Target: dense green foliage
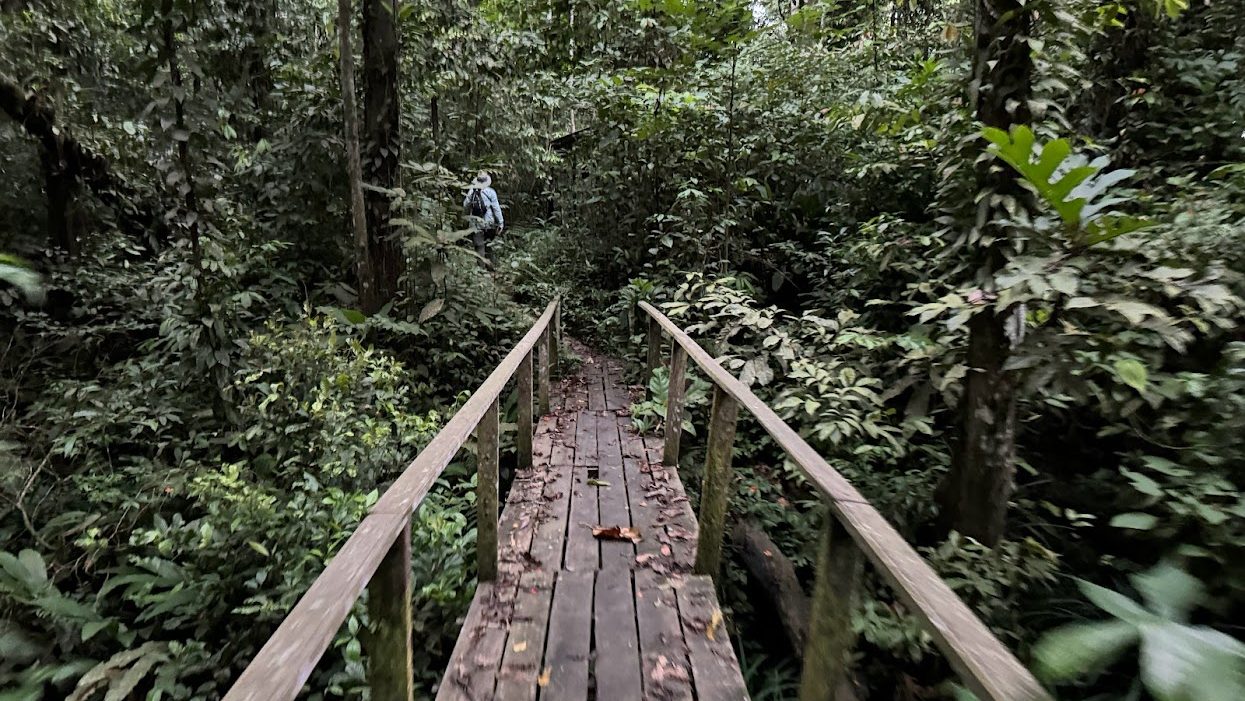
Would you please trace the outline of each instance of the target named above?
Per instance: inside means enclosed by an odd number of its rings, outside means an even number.
[[[863,491],[1001,637],[1069,698],[1238,699],[1244,660],[1237,638],[1245,603],[1245,20],[1234,2],[1037,0],[1026,51],[1033,65],[1025,122],[1007,130],[982,128],[973,101],[996,86],[973,84],[973,3],[595,1],[590,3],[401,0],[398,12],[401,176],[390,197],[405,267],[400,289],[377,316],[359,313],[334,39],[336,8],[323,0],[0,0],[0,404],[0,699],[217,699],[377,497],[528,325],[523,311],[564,293],[568,327],[605,348],[641,358],[634,302],[651,299],[710,348]],[[1005,377],[1014,388],[1016,477],[1002,540],[988,545],[949,530],[944,485],[958,458],[973,331],[985,316],[1007,320]],[[425,693],[438,679],[474,580],[471,457],[449,469],[414,523],[418,674]],[[855,681],[874,698],[951,697],[947,664],[874,572],[854,624],[862,636]],[[740,424],[733,516],[760,522],[807,578],[822,514],[816,493],[747,419]],[[740,567],[727,567],[727,596],[738,647],[756,698],[791,698],[795,654],[775,639]],[[479,167],[492,170],[512,227],[493,273],[464,247],[459,189]],[[360,606],[312,678],[316,698],[363,698]],[[693,377],[683,482],[694,487],[709,392]],[[667,376],[659,372],[634,416],[644,431],[663,421]],[[1019,179],[1013,190],[983,187],[990,178]]]

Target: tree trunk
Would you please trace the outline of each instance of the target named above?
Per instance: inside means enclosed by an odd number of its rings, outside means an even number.
[[[48,241],[50,248],[64,250],[71,258],[77,254],[77,232],[74,227],[72,211],[76,205],[77,189],[77,180],[63,152],[62,143],[58,143],[55,150],[44,148],[41,153],[41,158],[45,181],[47,216]]]
[[[398,50],[399,46],[396,23],[398,0],[363,0],[363,51],[365,90],[365,121],[367,153],[363,166],[367,181],[377,188],[391,189],[398,185],[400,147],[399,128]],[[369,265],[372,279],[372,296],[364,300],[364,311],[374,313],[395,297],[405,265],[400,234],[391,224],[391,198],[387,193],[370,190],[366,191]]]
[[[182,179],[176,183],[177,191],[181,197],[184,211],[180,213],[180,218],[191,244],[195,275],[202,271],[201,259],[199,211],[189,144],[190,135],[185,116],[185,97],[187,93],[178,60],[176,38],[173,21],[173,0],[165,0],[163,7],[162,36],[167,65],[170,73],[170,82],[174,89],[174,138]]]
[[[365,203],[362,185],[362,171],[359,144],[359,130],[355,93],[354,67],[350,36],[352,28],[351,0],[338,0],[339,65],[348,174],[351,202],[351,218],[356,260],[361,306],[368,308],[374,296],[369,265],[368,238]]]
[[[938,495],[947,526],[992,547],[1003,537],[1009,498],[1015,485],[1016,383],[1012,373],[1003,369],[1012,349],[1005,329],[1010,311],[983,310],[969,323],[968,374],[961,406],[961,434],[954,450],[950,472]],[[1020,0],[978,0],[973,91],[978,119],[986,125],[1006,130],[1012,125],[1030,121],[1028,106],[1033,66],[1028,42],[1032,16]],[[1004,215],[996,200],[1000,196],[1022,199],[1026,197],[1013,172],[988,161],[978,168],[978,186],[988,194],[980,198],[981,242],[974,254],[979,284],[988,292],[992,291],[994,275],[1006,264],[1011,238],[1009,230],[989,223]]]
[[[803,656],[807,639],[811,606],[809,598],[803,589],[791,562],[761,528],[750,522],[736,522],[730,529],[732,540],[738,551],[740,558],[753,578],[768,595],[778,617],[778,621],[794,653],[798,656]]]

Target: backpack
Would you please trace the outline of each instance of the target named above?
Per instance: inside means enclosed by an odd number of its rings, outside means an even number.
[[[482,219],[486,216],[487,210],[482,193],[482,189],[474,189],[470,197],[469,208],[470,216]]]

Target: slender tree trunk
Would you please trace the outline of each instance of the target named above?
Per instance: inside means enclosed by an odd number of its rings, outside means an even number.
[[[970,323],[967,362],[970,369],[961,406],[962,431],[953,454],[950,474],[938,494],[949,527],[993,547],[1003,536],[1009,498],[1014,488],[1016,420],[1016,380],[1004,367],[1012,351],[1006,329],[1013,310],[989,311],[978,313]],[[1031,28],[1031,15],[1020,0],[978,0],[974,77],[972,87],[978,119],[986,125],[1002,129],[1031,120],[1027,104],[1031,89],[1032,61],[1027,41]],[[982,196],[978,218],[985,241],[975,253],[978,281],[985,291],[992,292],[994,276],[1006,262],[1011,239],[1008,229],[988,223],[1003,215],[993,196]],[[1011,171],[986,162],[978,169],[978,188],[992,194],[1025,199],[1024,191]]]
[[[339,65],[348,174],[351,202],[351,219],[358,277],[360,305],[366,309],[375,308],[373,285],[371,277],[365,202],[362,185],[362,170],[359,146],[359,129],[355,94],[354,65],[350,37],[352,26],[351,0],[338,0]]]
[[[62,144],[58,143],[55,149],[42,149],[41,160],[44,173],[46,194],[48,241],[51,248],[63,250],[71,257],[77,254],[77,233],[73,225],[74,219],[72,212],[76,205],[77,191],[77,179],[63,151]]]
[[[398,0],[363,0],[363,50],[365,93],[365,107],[364,111],[367,151],[364,167],[367,181],[375,187],[389,189],[398,186],[400,148],[399,129],[400,114],[398,60],[399,41],[396,24]],[[396,296],[405,265],[400,234],[391,224],[391,198],[387,193],[368,190],[366,194],[369,241],[368,247],[374,296],[364,310],[370,313],[377,311]]]

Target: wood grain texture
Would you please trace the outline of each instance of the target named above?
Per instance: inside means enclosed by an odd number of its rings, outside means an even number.
[[[676,590],[678,603],[696,694],[698,701],[746,701],[750,698],[732,647],[724,616],[718,605],[712,580],[706,577],[693,576],[687,578],[682,587]]]
[[[365,639],[365,650],[368,661],[368,683],[374,697],[402,701],[412,701],[414,692],[412,659],[411,554],[410,525],[408,520],[368,585],[368,614],[374,628]]]
[[[626,568],[597,572],[594,602],[595,697],[597,701],[631,701],[641,698],[642,686],[635,609],[635,600],[631,571]]]
[[[721,388],[746,409],[829,500],[833,512],[865,555],[933,639],[967,687],[983,701],[1051,701],[1051,697],[1030,672],[1003,645],[889,523],[863,497],[843,476],[831,467],[816,451],[746,386],[727,371],[682,330],[651,305],[642,301],[639,306],[682,348],[714,385]]]
[[[730,497],[734,489],[732,464],[732,458],[738,411],[738,403],[721,388],[715,388],[711,411],[699,519],[699,535],[694,572],[717,579],[721,564],[721,552]]]
[[[597,416],[598,466],[597,486],[593,487],[598,503],[600,523],[606,526],[632,527],[632,522],[628,499],[629,487],[624,470],[617,416],[612,413]],[[630,541],[602,540],[599,544],[602,569],[630,569],[635,557],[635,547]],[[651,535],[641,533],[642,537],[651,537]]]
[[[495,698],[501,701],[534,701],[538,693],[538,680],[541,673],[554,587],[554,573],[545,571],[526,572],[521,580],[517,596],[514,619],[510,629],[498,677]]]
[[[558,573],[549,625],[549,635],[545,663],[549,680],[540,693],[540,701],[583,701],[588,698],[589,660],[591,640],[594,573],[590,571],[580,572],[562,572]]]
[[[549,330],[547,326],[545,332],[541,335],[539,344],[538,387],[538,413],[542,416],[549,413],[551,404],[550,347],[551,347]]]
[[[805,647],[799,701],[834,701],[837,689],[848,677],[851,650],[855,642],[852,618],[863,565],[863,556],[843,526],[828,515],[818,550],[816,577],[811,602],[811,611]]]
[[[685,376],[687,356],[686,351],[676,343],[673,347],[671,355],[667,409],[664,432],[663,464],[677,468],[679,459],[685,401],[686,380]]]
[[[533,408],[533,353],[529,351],[520,364],[516,374],[517,396],[517,416],[516,437],[517,467],[521,469],[533,467],[533,443],[534,431]]]
[[[495,399],[477,428],[477,486],[476,495],[477,517],[477,557],[478,579],[482,581],[494,581],[497,577],[498,555],[499,483],[499,402]]]
[[[635,570],[636,610],[638,634],[642,667],[643,699],[658,701],[692,701],[691,671],[679,616],[676,596],[669,580],[649,570]]]

